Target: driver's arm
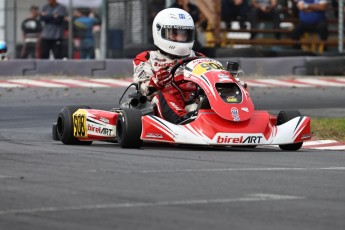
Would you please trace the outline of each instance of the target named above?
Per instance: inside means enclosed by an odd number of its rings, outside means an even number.
[[[147,51],[144,52],[139,54],[135,57],[133,62],[134,68],[134,72],[133,79],[135,83],[139,83],[140,91],[140,93],[146,96],[147,96],[153,93],[149,86],[150,79],[154,76],[154,72],[153,72],[151,64],[149,61],[150,53]]]
[[[139,83],[140,93],[146,96],[149,96],[158,90],[162,90],[167,85],[171,83],[172,77],[167,68],[162,68],[155,71],[150,61],[149,56],[149,52],[145,52],[138,55],[134,60],[134,82]]]

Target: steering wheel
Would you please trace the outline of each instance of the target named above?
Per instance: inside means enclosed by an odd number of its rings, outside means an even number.
[[[188,57],[178,60],[176,64],[171,68],[170,73],[172,77],[172,79],[174,79],[175,73],[178,68],[182,65],[190,62],[191,61],[202,58],[205,58],[203,57],[193,56],[195,57]],[[182,100],[187,104],[194,99],[192,98],[188,100],[184,97],[183,93],[179,87],[174,82],[170,83],[172,84],[172,86],[176,88],[179,92],[182,97]]]
[[[182,65],[194,60],[202,58],[205,58],[203,57],[193,56],[195,57],[188,57],[178,60],[176,64],[173,64],[175,65],[171,68],[170,73],[172,77],[173,78],[174,78],[176,70]]]

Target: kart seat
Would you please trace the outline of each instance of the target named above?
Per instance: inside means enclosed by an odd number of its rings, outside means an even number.
[[[211,109],[211,107],[207,97],[205,97],[201,99],[197,106],[196,112],[197,111],[199,111],[201,109]]]

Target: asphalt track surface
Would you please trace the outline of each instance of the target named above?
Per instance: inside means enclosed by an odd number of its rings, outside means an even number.
[[[23,89],[0,89],[0,229],[30,230],[45,229],[180,229],[331,229],[345,229],[345,153],[341,151],[329,151],[301,150],[297,152],[285,152],[275,148],[240,149],[236,148],[189,148],[165,146],[145,146],[140,149],[129,150],[119,148],[116,144],[99,142],[89,146],[66,146],[51,140],[51,124],[63,106],[76,104],[80,105],[87,104],[99,109],[108,109],[115,107],[123,89],[42,89],[27,88]],[[298,109],[310,116],[344,116],[345,100],[345,90],[341,88],[307,89],[256,89],[250,90],[257,109],[266,109],[274,113],[282,109]]]

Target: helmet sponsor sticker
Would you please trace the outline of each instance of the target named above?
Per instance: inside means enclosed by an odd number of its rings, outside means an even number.
[[[194,26],[190,26],[178,25],[164,25],[163,28],[170,29],[174,29],[189,30],[194,30]]]

